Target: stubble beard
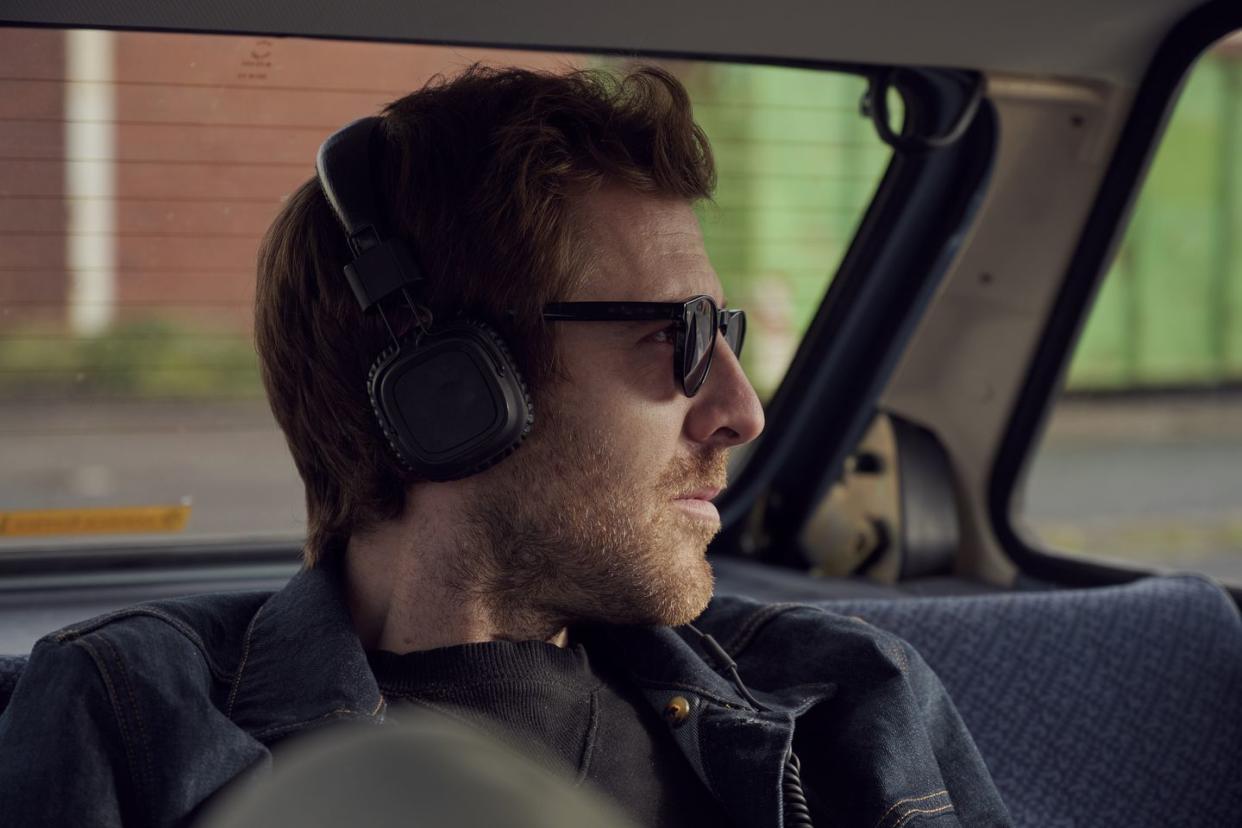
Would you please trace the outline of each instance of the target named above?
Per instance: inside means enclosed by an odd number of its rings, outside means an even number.
[[[482,598],[500,623],[526,637],[548,637],[563,627],[583,622],[677,626],[691,621],[703,611],[712,595],[715,580],[704,552],[719,525],[685,513],[672,501],[693,488],[725,485],[726,452],[720,449],[674,459],[655,480],[609,440],[606,432],[576,423],[545,406],[541,430],[492,476],[485,495],[470,507],[465,542],[455,581],[476,598]]]

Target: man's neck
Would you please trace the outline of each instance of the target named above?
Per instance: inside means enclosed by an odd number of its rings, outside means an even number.
[[[563,647],[569,642],[566,627],[532,612],[515,612],[513,607],[497,607],[491,597],[463,582],[470,551],[462,541],[462,533],[455,531],[453,515],[432,491],[409,497],[405,514],[367,533],[351,537],[346,550],[344,572],[348,603],[355,628],[365,649],[402,653],[470,643],[504,640],[542,640]]]

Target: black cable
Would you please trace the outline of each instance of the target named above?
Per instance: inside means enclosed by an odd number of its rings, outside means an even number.
[[[785,758],[782,781],[783,806],[784,816],[783,823],[786,828],[814,828],[807,798],[803,789],[800,774],[800,762],[791,745]],[[703,646],[726,671],[741,696],[758,711],[773,712],[755,698],[742,681],[735,662],[711,635],[704,633],[692,624],[687,624],[688,628],[699,637]]]
[[[800,776],[800,762],[792,747],[786,760],[782,782],[782,789],[784,797],[784,825],[796,828],[813,828],[809,804],[803,789]]]

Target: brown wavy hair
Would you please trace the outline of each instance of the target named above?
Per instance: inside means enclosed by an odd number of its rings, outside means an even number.
[[[662,69],[642,66],[620,77],[598,69],[558,73],[474,66],[452,79],[437,77],[423,88],[388,105],[381,114],[382,155],[375,165],[378,194],[396,233],[410,240],[426,277],[422,299],[437,320],[464,314],[489,321],[506,337],[536,399],[560,375],[551,330],[542,320],[542,305],[571,296],[586,259],[573,219],[574,197],[611,181],[644,193],[695,200],[711,198],[716,172],[707,137],[693,121],[688,95],[678,80]],[[390,340],[378,316],[363,316],[341,271],[351,257],[344,235],[315,177],[295,191],[266,234],[258,256],[255,338],[265,390],[305,485],[308,526],[303,562],[309,567],[346,542],[351,534],[402,514],[407,486],[419,481],[393,458],[371,411],[365,388],[369,365]]]

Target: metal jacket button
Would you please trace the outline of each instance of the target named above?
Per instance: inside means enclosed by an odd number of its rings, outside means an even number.
[[[689,716],[690,710],[690,705],[688,701],[685,697],[679,695],[671,698],[666,705],[663,711],[663,715],[666,721],[674,727],[681,726]]]

